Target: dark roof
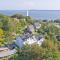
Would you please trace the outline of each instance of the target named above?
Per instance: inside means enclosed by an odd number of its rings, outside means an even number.
[[[9,44],[6,46],[10,49],[14,49],[16,46],[16,44]]]
[[[41,35],[37,35],[34,37],[38,40],[39,40],[44,37]]]
[[[32,34],[31,34],[27,32],[28,33],[25,33],[22,37],[21,35],[22,40],[26,40],[27,38],[32,37]]]

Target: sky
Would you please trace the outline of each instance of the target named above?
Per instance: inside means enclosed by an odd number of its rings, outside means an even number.
[[[25,10],[29,9],[34,10],[60,10],[60,0],[0,0],[0,10]]]

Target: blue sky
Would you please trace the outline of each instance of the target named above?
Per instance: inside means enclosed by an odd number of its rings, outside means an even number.
[[[30,9],[43,10],[60,10],[60,0],[0,0],[0,10],[21,10],[24,9],[22,10]]]

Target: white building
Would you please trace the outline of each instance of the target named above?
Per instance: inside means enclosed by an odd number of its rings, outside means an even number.
[[[42,43],[43,43],[44,39],[43,37],[40,37],[36,36],[38,37],[34,36],[30,37],[32,36],[28,37],[24,37],[26,38],[18,37],[17,36],[16,43],[20,48],[27,44],[30,45],[35,44],[35,43],[39,45],[40,47]]]
[[[22,46],[23,48],[23,42],[24,42],[21,37],[17,37],[16,40],[16,45],[21,48]]]
[[[32,33],[33,33],[38,30],[41,26],[41,24],[37,22],[33,24],[28,26],[27,29],[27,31],[31,32]]]
[[[33,24],[33,25],[36,31],[37,30],[41,27],[41,24],[37,22]]]
[[[36,31],[34,30],[38,30],[41,26],[41,23],[40,25],[37,21],[37,23],[32,24],[34,25],[29,25],[27,28],[27,29],[23,35],[24,36],[18,37],[16,39],[16,44],[20,47],[24,47],[22,46],[27,44],[30,45],[37,43],[35,44],[38,44],[40,47],[43,41],[44,41],[44,37],[40,35],[41,36],[37,35],[39,36],[36,36],[32,34]]]
[[[29,16],[29,13],[27,9],[27,16]]]
[[[27,28],[27,31],[33,33],[35,30],[33,25],[29,25]]]

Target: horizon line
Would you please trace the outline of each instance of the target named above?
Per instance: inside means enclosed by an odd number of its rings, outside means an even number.
[[[37,10],[44,11],[44,9],[10,9],[13,10]],[[51,9],[45,9],[45,11],[49,10],[47,11],[51,10],[49,11],[55,11]],[[10,10],[8,9],[0,9],[0,11],[3,10]],[[56,11],[60,11],[60,10],[54,10]]]

